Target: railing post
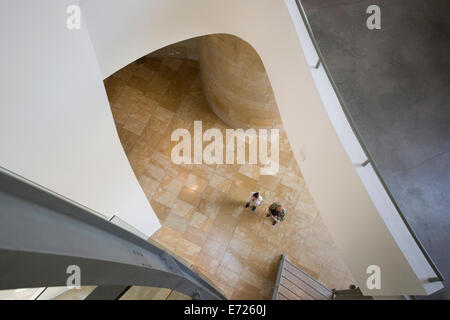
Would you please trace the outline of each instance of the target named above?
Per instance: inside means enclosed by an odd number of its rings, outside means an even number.
[[[314,68],[317,69],[319,69],[321,62],[320,57]]]

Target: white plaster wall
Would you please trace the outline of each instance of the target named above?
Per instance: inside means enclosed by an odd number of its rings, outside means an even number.
[[[412,238],[401,228],[396,230],[389,226],[390,218],[381,215],[373,201],[378,200],[385,201],[384,197],[374,197],[369,194],[349,155],[341,140],[345,135],[337,132],[324,105],[318,90],[303,50],[308,50],[308,44],[303,48],[297,32],[303,32],[294,26],[295,16],[292,12],[293,1],[256,0],[91,0],[80,0],[103,76],[105,78],[134,60],[171,43],[211,33],[229,33],[240,37],[250,43],[260,55],[270,78],[282,119],[297,160],[321,214],[346,262],[365,294],[375,295],[424,294],[440,289],[440,284],[428,285],[424,279],[433,276],[418,248],[412,244]],[[380,266],[382,271],[382,290],[368,290],[365,285],[367,277],[366,267],[373,264]],[[395,236],[390,232],[403,232]]]
[[[292,17],[298,35],[305,54],[306,60],[310,68],[310,72],[313,78],[320,96],[329,118],[348,156],[375,206],[380,216],[418,278],[422,282],[424,287],[427,292],[433,292],[442,288],[442,284],[438,282],[431,283],[427,282],[429,277],[435,277],[434,272],[422,253],[418,248],[416,243],[411,236],[399,213],[390,199],[389,196],[379,180],[371,163],[364,167],[361,165],[367,158],[346,117],[334,90],[327,76],[322,63],[317,70],[315,66],[318,60],[318,56],[294,0],[285,0]]]
[[[100,213],[107,218],[117,216],[149,237],[161,226],[132,171],[118,137],[103,84],[103,78],[85,24],[80,30],[70,31],[66,28],[66,9],[69,4],[78,4],[77,0],[1,0],[0,6],[0,166],[9,170]]]

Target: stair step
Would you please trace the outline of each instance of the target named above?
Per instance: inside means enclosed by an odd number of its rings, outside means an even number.
[[[280,284],[280,288],[282,287],[286,289],[296,296],[297,298],[295,299],[306,300],[315,300],[314,297],[307,292],[302,288],[293,283],[287,279],[283,276],[281,281]]]
[[[279,273],[277,279],[277,287],[275,293],[274,299],[279,300],[330,300],[334,294],[319,282],[288,261],[287,257],[283,254],[280,264]]]
[[[310,292],[319,299],[330,299],[332,296],[332,292],[324,286],[319,282],[311,277],[300,269],[291,263],[287,259],[284,268],[285,272],[284,273],[288,276],[293,275],[298,281],[299,285],[306,286],[304,290],[308,290],[308,287],[312,289],[315,292]],[[292,279],[294,277],[289,277]]]
[[[319,300],[326,300],[330,297],[328,296],[324,296],[321,292],[317,291],[314,287],[312,287],[306,282],[302,279],[300,279],[291,273],[289,270],[285,269],[282,275],[282,280],[281,282],[282,284],[287,282],[291,284],[291,286],[294,286],[306,293],[310,298],[310,299]]]

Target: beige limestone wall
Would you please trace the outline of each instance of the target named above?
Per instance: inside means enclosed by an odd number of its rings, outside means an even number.
[[[215,34],[199,38],[199,57],[201,77],[205,96],[211,108],[220,119],[233,128],[282,128],[282,123],[269,79],[263,64],[257,52],[246,42],[235,36],[223,34]]]

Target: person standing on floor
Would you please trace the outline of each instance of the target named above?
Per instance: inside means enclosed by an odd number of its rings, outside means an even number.
[[[261,206],[263,199],[259,193],[260,192],[251,192],[248,201],[245,206],[245,208],[252,207],[251,211],[255,211],[257,206]]]
[[[283,221],[285,217],[286,213],[286,211],[280,203],[276,202],[274,202],[269,206],[268,215],[267,213],[266,217],[272,217],[273,221],[274,219],[273,225],[276,225],[279,221]]]

